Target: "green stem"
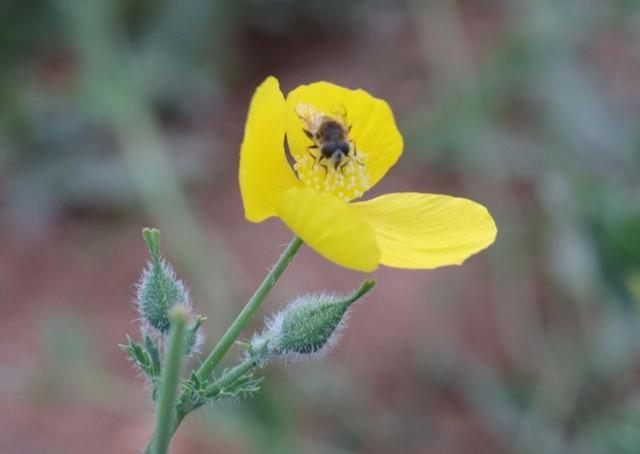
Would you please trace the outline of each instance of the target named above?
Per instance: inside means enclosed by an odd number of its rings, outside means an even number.
[[[171,316],[173,324],[169,338],[168,349],[163,367],[158,401],[156,413],[156,423],[152,440],[145,452],[156,454],[165,454],[168,449],[172,435],[175,429],[175,403],[185,340],[185,329],[188,319],[188,314],[184,308],[176,308]]]
[[[210,375],[258,309],[264,299],[273,287],[302,244],[302,240],[296,235],[291,241],[276,263],[265,278],[247,304],[242,310],[203,363],[197,372],[198,378],[203,381],[208,379]]]

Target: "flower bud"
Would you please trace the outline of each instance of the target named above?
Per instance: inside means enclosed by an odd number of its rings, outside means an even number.
[[[329,352],[338,341],[340,332],[344,325],[348,311],[352,304],[374,287],[375,281],[365,281],[352,295],[342,296],[322,294],[313,294],[300,297],[293,301],[268,322],[268,330],[252,338],[252,346],[254,351],[265,351],[267,342],[270,355],[282,355],[291,359],[312,358]]]
[[[149,327],[161,334],[167,334],[171,326],[171,322],[169,314],[171,309],[178,305],[182,306],[190,312],[191,304],[190,296],[183,282],[177,278],[173,269],[159,254],[160,244],[160,234],[158,230],[145,228],[142,232],[149,248],[151,257],[138,283],[136,302],[139,311],[145,322],[144,331]]]

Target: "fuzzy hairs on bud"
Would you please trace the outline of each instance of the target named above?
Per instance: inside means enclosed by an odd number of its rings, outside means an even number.
[[[289,302],[285,308],[274,315],[267,323],[268,328],[272,333],[280,333],[275,344],[275,349],[286,362],[309,362],[322,359],[332,351],[338,344],[347,325],[350,313],[351,304],[343,303],[344,296],[323,292],[301,296]]]
[[[322,357],[329,353],[337,344],[346,325],[352,304],[366,294],[375,285],[375,281],[366,281],[355,291],[349,295],[340,295],[323,292],[304,295],[295,299],[267,320],[265,330],[252,338],[250,345],[250,351],[266,362],[281,356],[286,362],[311,361]]]
[[[191,311],[192,304],[188,290],[182,281],[176,277],[175,270],[163,259],[157,256],[149,260],[136,286],[136,293],[135,304],[143,320],[142,331],[150,335],[164,335],[168,333],[171,323],[169,312],[175,305],[180,305]]]

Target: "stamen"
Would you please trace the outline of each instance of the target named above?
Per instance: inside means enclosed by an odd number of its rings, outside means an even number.
[[[359,150],[356,158],[351,154],[342,159],[349,160],[345,165],[343,160],[336,170],[334,163],[327,159],[314,158],[308,152],[301,156],[293,166],[299,179],[306,187],[312,188],[319,192],[331,193],[344,200],[349,201],[361,197],[370,187],[368,174],[366,170],[367,154]]]

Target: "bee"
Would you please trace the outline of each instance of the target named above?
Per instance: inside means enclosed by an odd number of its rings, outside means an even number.
[[[349,161],[348,157],[354,157],[359,164],[355,143],[348,138],[351,128],[345,120],[346,114],[327,115],[310,106],[303,104],[299,104],[296,108],[297,115],[303,120],[306,127],[302,129],[305,134],[313,143],[307,148],[307,152],[315,160],[314,165],[320,165],[328,173],[327,161],[336,171],[342,171]],[[317,150],[320,154],[315,154],[310,150]]]

